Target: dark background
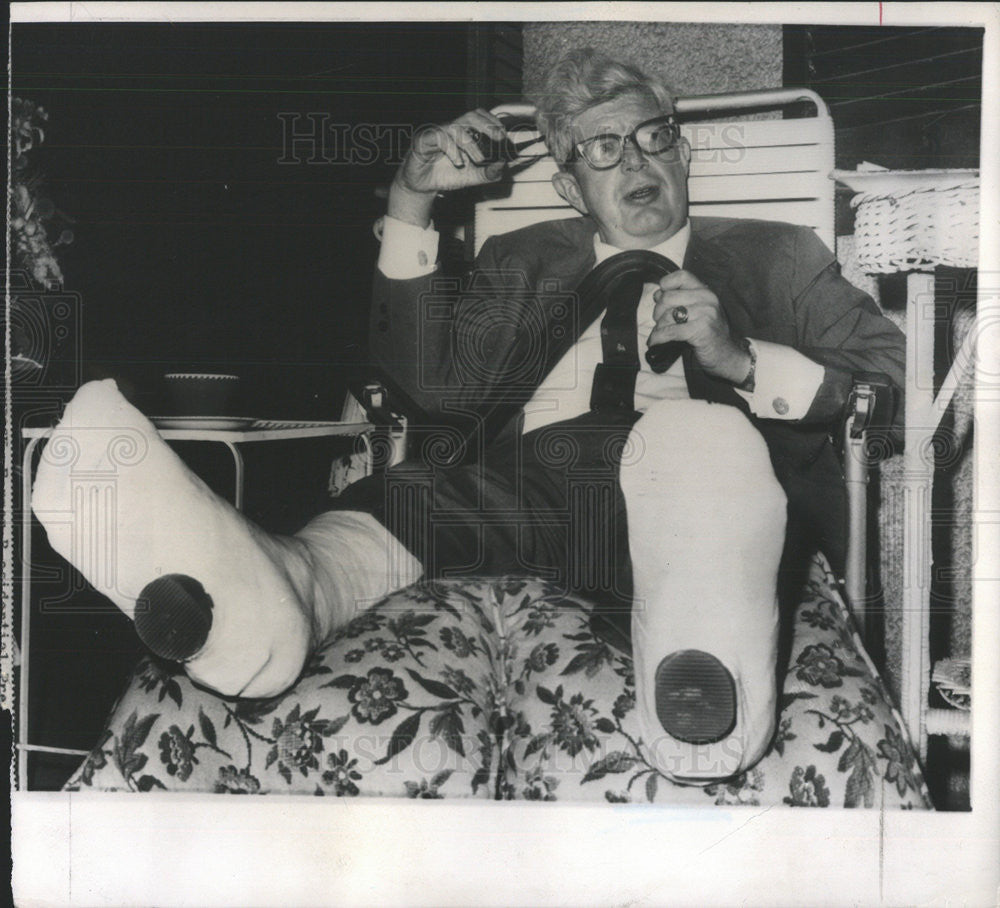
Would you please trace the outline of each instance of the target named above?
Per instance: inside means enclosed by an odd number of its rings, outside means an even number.
[[[316,155],[302,142],[286,154],[282,114],[299,115],[298,131],[312,129],[308,114],[323,115],[329,124],[397,124],[404,128],[454,117],[465,109],[468,28],[460,24],[233,24],[15,26],[13,32],[13,92],[46,108],[50,116],[45,142],[31,153],[32,168],[44,176],[43,192],[73,221],[74,242],[59,250],[67,287],[81,294],[83,377],[111,374],[131,384],[139,400],[156,406],[160,375],[171,370],[232,371],[242,376],[252,416],[338,418],[343,398],[343,375],[361,356],[371,276],[378,248],[370,227],[385,207],[374,191],[390,182],[400,151],[385,141],[371,164],[324,161],[339,154],[332,129]]]
[[[979,167],[983,28],[785,25],[783,29],[783,84],[812,88],[826,101],[835,125],[836,167],[852,171],[865,160],[892,169],[946,169]],[[854,213],[849,204],[854,191],[842,184],[837,184],[836,235],[852,234]],[[904,294],[903,289],[889,288],[888,297]]]

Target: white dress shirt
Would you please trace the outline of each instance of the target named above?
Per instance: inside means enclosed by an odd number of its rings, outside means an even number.
[[[753,392],[737,390],[754,414],[763,418],[794,420],[802,418],[808,410],[823,379],[824,368],[791,347],[749,338],[757,358]],[[525,407],[524,433],[550,423],[576,417],[588,411],[595,366],[603,360],[600,331],[601,313],[546,377]],[[439,234],[431,227],[423,228],[386,216],[378,265],[381,272],[390,279],[411,279],[431,273],[436,269]],[[640,369],[635,388],[635,409],[642,413],[655,400],[689,398],[682,359],[678,359],[664,374],[654,374],[645,360],[646,341],[655,324],[653,318],[655,284],[646,284],[637,311],[637,322]],[[675,234],[652,250],[679,264],[683,263],[690,236],[689,221]],[[622,250],[606,244],[595,233],[594,244],[597,265]]]

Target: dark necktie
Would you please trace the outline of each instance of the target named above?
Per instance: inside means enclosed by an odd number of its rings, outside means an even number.
[[[581,312],[606,311],[601,326],[603,361],[596,367],[592,388],[590,407],[592,411],[634,411],[635,382],[640,369],[636,312],[646,283],[657,282],[665,275],[677,270],[677,266],[668,258],[646,250],[633,250],[617,254],[604,261],[588,275],[580,285]],[[682,353],[686,345],[675,342],[652,348],[647,353],[647,358],[655,372],[665,372]]]

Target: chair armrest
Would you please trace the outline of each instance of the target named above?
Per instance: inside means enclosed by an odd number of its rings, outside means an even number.
[[[373,380],[365,382],[353,382],[349,385],[342,418],[363,419],[373,424],[375,428],[371,434],[372,456],[372,471],[386,469],[406,459],[407,418],[394,410],[390,402],[389,392],[381,382]]]
[[[842,436],[844,470],[848,507],[848,526],[844,589],[850,606],[866,643],[871,643],[870,638],[874,631],[868,612],[868,495],[869,467],[893,454],[892,421],[896,406],[897,390],[888,377],[881,373],[860,372],[855,374],[851,392],[845,409]]]
[[[869,430],[885,432],[884,443],[873,450],[865,450],[866,463],[881,460],[893,453],[889,437],[893,427],[892,420],[896,408],[897,392],[890,379],[884,373],[859,372],[854,374],[852,387],[845,413],[846,421],[845,440],[861,439]]]
[[[389,392],[383,384],[376,380],[364,382],[352,382],[349,386],[349,392],[361,406],[368,421],[378,426],[384,426],[392,428],[401,428],[405,423],[405,418],[391,409],[389,402]]]

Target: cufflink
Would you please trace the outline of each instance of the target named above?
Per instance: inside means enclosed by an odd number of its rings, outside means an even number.
[[[417,258],[419,266],[426,266],[428,263],[428,257],[427,253],[423,250],[419,250]]]
[[[780,415],[783,415],[787,414],[790,408],[788,402],[782,397],[776,397],[772,402],[772,406],[775,412]]]

